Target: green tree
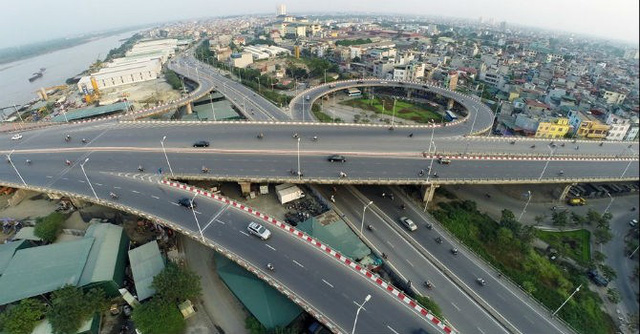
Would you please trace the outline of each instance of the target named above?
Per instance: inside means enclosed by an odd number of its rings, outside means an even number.
[[[521,227],[522,226],[520,222],[518,222],[514,214],[511,210],[505,209],[501,210],[501,215],[500,224],[504,227],[510,230],[515,234],[519,234]]]
[[[543,215],[538,215],[534,217],[534,221],[535,221],[537,225],[540,225],[547,219],[546,214],[541,214]]]
[[[599,251],[595,251],[593,255],[594,260],[598,262],[604,262],[602,261],[606,260],[607,256],[603,253]]]
[[[46,309],[45,304],[33,298],[27,298],[29,299],[24,299],[17,305],[8,307],[0,316],[0,330],[9,334],[30,334],[38,323],[44,316]]]
[[[175,304],[161,298],[154,297],[151,301],[145,303],[140,306],[135,308],[132,313],[132,318],[139,330],[143,333],[154,333],[177,334],[183,333],[185,328],[185,320]]]
[[[574,212],[571,212],[571,219],[575,225],[585,226],[583,225],[588,224],[591,222],[587,219],[587,218]]]
[[[616,304],[620,302],[621,298],[619,290],[615,288],[609,288],[607,291],[607,296],[610,302],[611,301],[612,303],[616,303]]]
[[[64,215],[58,212],[55,212],[44,218],[38,218],[34,231],[35,236],[41,238],[44,242],[49,243],[54,242],[62,230],[62,225],[65,219]]]
[[[615,270],[611,267],[607,265],[603,264],[600,264],[600,270],[602,271],[602,275],[608,280],[610,281],[614,280],[617,276],[617,274]]]
[[[563,227],[567,225],[568,221],[568,213],[565,211],[554,211],[552,215],[552,221],[554,225],[554,226]]]
[[[606,243],[610,241],[613,237],[613,236],[609,229],[599,228],[597,228],[594,232],[594,237],[597,243],[605,244]]]
[[[253,316],[249,315],[245,320],[245,328],[249,330],[249,333],[254,334],[259,334],[266,333],[267,331],[265,327]]]
[[[152,286],[157,292],[156,298],[160,298],[168,301],[171,303],[175,303],[190,299],[198,298],[202,294],[202,289],[200,283],[200,277],[192,271],[186,268],[179,266],[173,262],[169,262],[163,271],[154,277]]]
[[[529,294],[533,294],[536,290],[536,285],[533,283],[529,281],[524,281],[522,284],[523,289],[529,293]]]
[[[51,298],[51,307],[46,314],[48,319],[51,324],[54,334],[75,333],[80,327],[90,316],[96,312],[100,312],[106,309],[107,302],[104,297],[104,293],[97,292],[96,289],[92,289],[85,295],[80,288],[68,285],[53,292]]]
[[[168,83],[169,83],[174,90],[180,90],[184,87],[181,80],[175,72],[170,70],[166,70],[165,73],[165,78],[167,82]]]

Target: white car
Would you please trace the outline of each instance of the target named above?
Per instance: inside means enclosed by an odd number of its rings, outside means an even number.
[[[250,234],[256,235],[257,236],[263,240],[267,240],[271,235],[270,231],[260,224],[251,221],[247,228]]]
[[[23,136],[19,133],[14,135],[11,137],[11,140],[18,140],[22,139]]]
[[[406,217],[402,217],[401,216],[400,221],[407,229],[411,231],[415,231],[417,229],[417,225],[410,219]]]

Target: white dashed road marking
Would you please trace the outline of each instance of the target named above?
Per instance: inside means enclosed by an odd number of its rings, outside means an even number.
[[[130,191],[137,194],[140,194],[140,192],[135,190]]]
[[[460,311],[460,309],[456,304],[452,303],[451,303],[454,307],[455,308],[459,311]]]
[[[292,260],[295,264],[303,268],[304,268],[304,266],[298,262],[294,260]]]
[[[249,237],[249,234],[243,231],[241,231],[239,232],[245,235],[245,236]]]
[[[266,243],[266,247],[267,247],[273,250],[273,251],[277,250],[275,248],[267,244]]]
[[[154,195],[150,196],[155,199],[160,199],[160,197]]]
[[[391,327],[389,326],[386,327],[394,333],[397,334],[400,334],[398,332]]]
[[[99,186],[103,186],[103,184],[99,183],[94,183]]]
[[[324,282],[324,283],[332,288],[334,288],[334,286],[330,283],[324,279],[321,280]]]

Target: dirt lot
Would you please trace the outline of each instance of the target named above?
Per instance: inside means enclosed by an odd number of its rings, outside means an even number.
[[[163,77],[158,79],[134,84],[133,84],[107,89],[101,91],[101,101],[105,102],[120,99],[126,97],[133,106],[135,110],[143,109],[154,105],[159,102],[160,103],[179,98],[180,96],[180,92],[172,89],[172,88]]]

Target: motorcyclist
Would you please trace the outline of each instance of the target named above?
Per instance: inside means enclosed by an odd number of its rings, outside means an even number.
[[[274,266],[270,263],[269,263],[266,265],[268,269],[272,271],[274,270]]]
[[[139,165],[137,169],[139,170],[137,171],[143,172],[144,170],[144,169],[142,165]]]
[[[318,137],[317,136],[313,136],[312,140],[313,138],[313,141],[317,141],[318,139]]]
[[[436,240],[436,242],[440,244],[441,242],[442,244],[442,238],[440,237],[438,237],[434,240]]]
[[[433,286],[432,283],[428,280],[424,282],[425,287],[429,288],[427,289],[432,289]]]
[[[65,164],[67,165],[71,165],[71,161],[69,160],[65,160]]]
[[[257,137],[260,139],[262,139],[264,136],[262,132],[260,132]]]
[[[413,138],[413,133],[411,133],[407,136],[411,138],[412,136]]]
[[[31,164],[32,161],[29,159],[27,159],[25,160],[26,164]]]
[[[86,138],[82,138],[81,142],[82,140],[82,143],[86,143],[85,144],[87,143],[87,139]]]
[[[563,169],[562,171],[561,169],[559,172],[559,175],[563,175],[564,173]]]
[[[367,229],[371,231],[373,231],[373,229],[372,225],[368,224],[370,225],[367,225]]]
[[[203,165],[201,170],[203,174],[204,173],[208,173],[209,171],[209,169],[207,167]]]
[[[115,192],[110,192],[110,194],[109,194],[111,198],[116,199],[118,198],[117,194],[113,193]]]
[[[70,135],[67,134],[65,137],[65,141],[68,142],[69,142],[71,138]]]

